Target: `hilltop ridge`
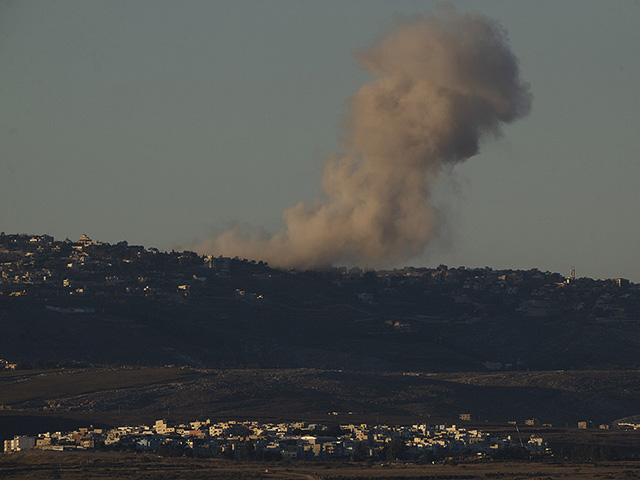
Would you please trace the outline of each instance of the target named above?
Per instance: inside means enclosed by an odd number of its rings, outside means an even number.
[[[25,366],[131,364],[221,367],[305,367],[389,371],[462,371],[584,368],[588,367],[631,368],[638,366],[636,351],[640,344],[640,286],[623,279],[599,280],[569,277],[537,270],[495,270],[488,268],[408,268],[380,271],[340,268],[299,272],[274,269],[264,262],[202,255],[187,251],[167,252],[121,242],[114,245],[94,241],[85,235],[77,241],[57,241],[49,235],[0,235],[0,358]]]

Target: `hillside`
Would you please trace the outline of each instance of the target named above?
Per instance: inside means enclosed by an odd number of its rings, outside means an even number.
[[[128,422],[150,422],[168,415],[184,421],[200,418],[314,420],[322,422],[386,421],[399,418],[406,422],[425,417],[448,419],[456,424],[459,413],[470,413],[477,422],[506,422],[512,420],[523,426],[525,419],[536,418],[542,423],[575,427],[578,421],[591,421],[595,426],[640,413],[640,371],[605,371],[478,373],[424,373],[406,374],[304,369],[216,370],[168,368],[114,368],[108,369],[72,369],[44,371],[5,372],[0,374],[0,403],[3,415],[39,415],[85,419],[91,423],[124,424]]]
[[[219,257],[203,257],[191,252],[163,252],[121,242],[113,246],[88,239],[59,242],[48,236],[0,235],[0,357],[23,368],[68,365],[176,365],[213,368],[312,368],[369,371],[464,371],[597,368],[637,368],[640,343],[640,288],[623,279],[603,280],[566,278],[551,272],[453,268],[407,268],[379,272],[340,268],[301,272],[276,270],[261,262]]]

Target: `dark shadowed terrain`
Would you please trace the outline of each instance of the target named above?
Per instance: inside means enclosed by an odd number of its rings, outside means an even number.
[[[640,366],[640,287],[623,279],[598,280],[568,277],[552,272],[437,267],[433,269],[408,267],[386,271],[337,268],[299,272],[274,269],[262,262],[220,257],[204,257],[192,252],[163,252],[121,242],[113,246],[87,240],[59,242],[48,236],[0,235],[0,358],[24,368],[83,365],[172,365],[213,368],[304,368],[391,372],[403,371],[426,372],[636,368]]]

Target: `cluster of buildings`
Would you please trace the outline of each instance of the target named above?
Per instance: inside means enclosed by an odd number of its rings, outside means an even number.
[[[11,296],[45,297],[76,296],[109,296],[127,294],[140,294],[146,296],[158,293],[169,294],[181,294],[177,287],[193,279],[194,273],[205,271],[204,258],[192,252],[161,252],[157,249],[131,245],[124,241],[113,245],[93,240],[85,234],[76,241],[69,240],[57,241],[47,235],[6,235],[0,232],[0,294]]]
[[[517,270],[495,270],[488,268],[452,268],[442,265],[434,269],[410,267],[391,271],[377,272],[378,280],[387,286],[390,293],[401,285],[405,286],[421,284],[428,285],[431,291],[445,294],[455,308],[467,310],[469,319],[478,319],[488,314],[492,314],[491,309],[497,302],[501,311],[518,317],[545,318],[557,315],[578,315],[584,318],[605,321],[638,322],[640,286],[623,278],[605,279],[577,278],[573,267],[568,278],[560,274],[532,269],[527,271]],[[372,299],[366,298],[362,301],[370,304]]]
[[[48,235],[7,235],[0,233],[0,294],[11,296],[99,296],[136,295],[167,298],[188,296],[203,289],[208,276],[227,279],[233,276],[247,276],[259,280],[279,278],[283,275],[297,275],[293,270],[286,272],[270,269],[266,263],[219,256],[202,256],[192,252],[162,252],[155,248],[130,245],[125,241],[113,245],[93,240],[85,234],[76,241],[69,240],[59,241]],[[341,267],[318,272],[339,289],[353,291],[353,297],[366,305],[381,306],[399,301],[415,301],[415,286],[428,287],[431,296],[445,295],[451,311],[458,311],[465,318],[472,319],[495,314],[492,310],[497,295],[502,312],[527,317],[547,317],[556,314],[574,313],[608,320],[636,321],[640,309],[640,286],[621,278],[602,280],[576,277],[574,268],[569,276],[533,269],[528,271],[496,270],[488,268],[452,268],[442,265],[436,268],[408,267],[386,271],[365,272],[358,268],[348,269]],[[253,292],[236,287],[228,297],[245,302],[260,303],[265,299],[262,292]],[[431,302],[441,303],[441,299],[430,298]],[[412,330],[402,324],[397,329]]]
[[[618,422],[616,426],[620,429],[627,430],[640,430],[640,421],[633,422],[626,421],[622,422]]]
[[[0,370],[14,370],[16,369],[18,364],[4,359],[0,359]]]
[[[59,242],[49,235],[0,234],[0,296],[54,299],[58,297],[66,297],[65,301],[74,301],[137,296],[181,303],[194,292],[202,292],[208,277],[229,279],[232,272],[244,276],[248,273],[249,277],[270,278],[266,263],[226,257],[202,256],[190,251],[164,252],[157,249],[129,244],[125,241],[112,244],[95,241],[85,234],[75,241],[68,239]],[[259,304],[266,300],[262,294],[236,289],[235,295],[228,295],[228,299]],[[63,308],[48,306],[50,310],[65,313],[95,313],[95,309]]]
[[[271,423],[227,421],[214,423],[209,420],[178,424],[165,420],[157,420],[153,426],[124,426],[111,429],[83,428],[70,432],[41,433],[37,436],[19,436],[4,442],[4,453],[33,449],[61,451],[66,450],[91,450],[99,448],[122,448],[158,452],[167,451],[204,456],[246,460],[253,458],[270,459],[343,459],[357,456],[393,460],[397,458],[408,459],[432,458],[460,455],[486,455],[508,447],[521,447],[534,454],[544,454],[548,449],[544,440],[536,435],[526,439],[509,437],[501,438],[480,431],[457,426],[416,424],[411,426],[399,426],[351,424],[328,428],[324,426],[298,422],[290,423]],[[396,447],[390,454],[391,445]]]

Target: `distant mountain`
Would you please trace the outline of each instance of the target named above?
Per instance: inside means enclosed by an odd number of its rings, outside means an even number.
[[[276,270],[261,262],[219,257],[204,257],[192,252],[165,252],[121,242],[115,245],[96,242],[85,236],[77,241],[57,241],[46,235],[1,235],[0,247],[0,358],[26,366],[51,366],[63,364],[111,364],[180,365],[217,367],[308,367],[379,371],[450,371],[597,368],[637,368],[640,343],[640,286],[622,279],[602,280],[566,278],[551,272],[437,267],[433,269],[408,267],[390,271],[366,271],[341,268],[301,272]]]

